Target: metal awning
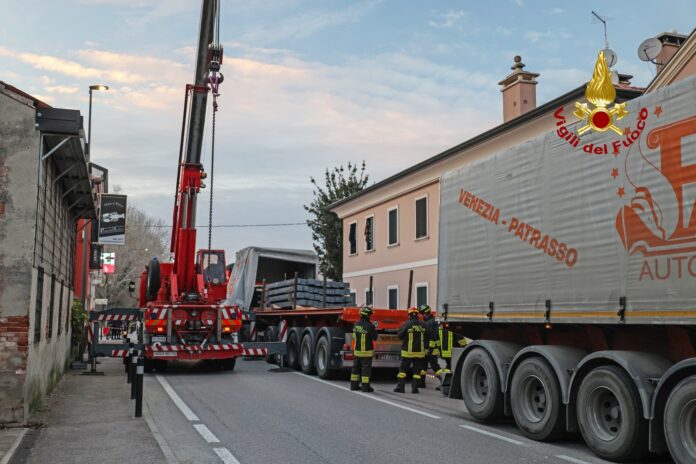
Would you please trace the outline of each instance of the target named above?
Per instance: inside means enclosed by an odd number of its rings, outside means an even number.
[[[54,108],[37,109],[36,118],[37,128],[40,132],[41,141],[39,154],[42,161],[52,162],[56,170],[56,174],[52,182],[59,183],[61,195],[66,200],[71,214],[78,218],[96,218],[96,206],[85,147],[84,134],[82,127],[82,118],[79,111]],[[38,182],[43,181],[41,174]]]

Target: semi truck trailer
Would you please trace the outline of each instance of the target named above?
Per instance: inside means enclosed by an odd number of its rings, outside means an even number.
[[[438,294],[439,319],[443,326],[476,341],[453,351],[453,375],[449,398],[460,399],[474,419],[487,422],[511,415],[524,435],[535,440],[554,440],[570,433],[579,433],[593,452],[606,459],[633,463],[650,452],[670,455],[677,463],[696,463],[696,78],[690,78],[630,101],[623,108],[578,102],[576,106],[557,108],[557,130],[442,176],[440,208]],[[593,131],[584,128],[593,121]]]

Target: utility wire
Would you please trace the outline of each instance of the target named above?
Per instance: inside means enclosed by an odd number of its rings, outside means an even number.
[[[296,222],[294,223],[280,223],[258,224],[232,224],[214,225],[210,226],[206,225],[202,226],[197,226],[197,228],[206,228],[210,227],[215,228],[243,228],[266,227],[277,227],[294,226],[307,225],[307,222]],[[152,224],[150,225],[136,225],[133,227],[164,228],[170,228],[173,226],[164,224],[160,225],[156,224]]]

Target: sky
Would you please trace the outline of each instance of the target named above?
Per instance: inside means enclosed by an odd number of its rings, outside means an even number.
[[[302,223],[309,217],[302,206],[312,201],[311,177],[321,179],[325,169],[365,160],[372,184],[502,123],[502,99],[498,82],[510,73],[514,55],[521,55],[527,70],[539,73],[536,103],[541,104],[589,81],[598,50],[605,47],[604,28],[590,13],[593,9],[606,19],[609,47],[619,55],[614,70],[634,76],[632,84],[644,87],[654,76],[654,65],[639,61],[636,50],[643,40],[668,30],[688,34],[695,27],[696,5],[692,0],[662,2],[650,1],[574,2],[518,0],[464,1],[366,0],[354,1],[308,0],[222,0],[220,35],[225,51],[216,130],[214,225]],[[0,79],[57,107],[80,109],[87,117],[89,84],[106,84],[111,90],[95,93],[92,114],[92,161],[108,168],[111,186],[118,185],[132,204],[171,224],[184,87],[192,81],[201,3],[195,0],[0,0]],[[213,230],[213,247],[226,249],[229,258],[245,245],[311,249],[311,232],[305,225],[263,227],[222,227]],[[208,189],[199,196],[198,225],[208,225]],[[203,166],[210,166],[210,128],[208,124],[204,145]],[[207,243],[207,228],[198,232],[200,247]]]

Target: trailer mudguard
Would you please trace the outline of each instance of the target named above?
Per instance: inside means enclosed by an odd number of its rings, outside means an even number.
[[[656,453],[663,453],[667,451],[663,428],[664,424],[663,415],[664,409],[669,395],[671,391],[681,380],[692,375],[696,375],[696,358],[690,358],[681,361],[670,367],[662,376],[656,388],[652,398],[652,403],[650,411],[650,451]]]
[[[506,384],[503,386],[505,395],[505,415],[511,415],[510,397],[509,392],[511,388],[512,379],[515,371],[522,361],[531,357],[541,357],[551,366],[559,382],[562,396],[562,400],[564,404],[568,403],[571,379],[571,375],[582,360],[587,356],[587,352],[583,350],[571,347],[552,345],[534,345],[526,347],[519,351],[513,360],[508,371]]]
[[[579,386],[586,374],[596,367],[608,365],[614,365],[623,369],[633,381],[638,391],[645,419],[650,419],[653,393],[659,380],[672,364],[669,360],[661,356],[650,353],[632,351],[606,350],[592,353],[584,358],[577,367],[571,379],[569,395],[567,406],[567,431],[574,432],[578,429],[575,405]]]
[[[498,372],[501,388],[505,388],[508,368],[511,364],[515,356],[523,347],[523,345],[507,342],[488,340],[477,340],[461,348],[453,348],[452,364],[455,368],[450,389],[449,398],[462,399],[460,382],[462,365],[467,353],[474,348],[478,347],[482,348],[490,355],[494,362]]]

